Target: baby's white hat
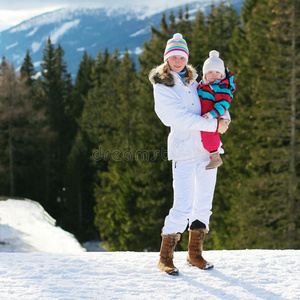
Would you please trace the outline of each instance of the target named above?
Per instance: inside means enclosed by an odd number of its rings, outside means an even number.
[[[219,57],[219,52],[215,50],[213,50],[209,52],[209,58],[204,62],[203,67],[203,77],[205,77],[205,74],[209,71],[219,71],[222,75],[223,78],[225,74],[225,69],[223,59],[222,61]]]

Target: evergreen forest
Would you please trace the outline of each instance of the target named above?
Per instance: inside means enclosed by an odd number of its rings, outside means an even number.
[[[148,77],[150,70],[162,63],[166,41],[177,32],[182,33],[188,44],[190,53],[189,62],[200,72],[209,52],[214,49],[220,52],[220,56],[236,77],[237,87],[230,109],[232,121],[227,132],[221,136],[225,153],[222,157],[224,163],[219,169],[209,233],[206,238],[205,250],[258,248],[273,249],[300,248],[299,229],[300,117],[300,2],[296,0],[245,0],[239,14],[227,0],[213,6],[206,16],[199,10],[195,19],[190,20],[187,6],[182,8],[177,16],[162,14],[159,28],[151,28],[151,37],[142,46],[137,65],[127,49],[122,56],[116,48],[113,54],[102,48],[94,58],[85,52],[79,65],[77,76],[72,80],[60,44],[54,45],[49,38],[44,46],[40,72],[35,71],[29,50],[18,73],[8,58],[3,57],[0,69],[0,195],[10,197],[25,197],[39,202],[57,221],[57,225],[74,234],[80,242],[100,238],[110,251],[159,251],[162,225],[173,201],[171,163],[167,159],[166,141],[170,129],[163,125],[154,112],[153,89]],[[177,247],[186,251],[188,238],[186,231]]]

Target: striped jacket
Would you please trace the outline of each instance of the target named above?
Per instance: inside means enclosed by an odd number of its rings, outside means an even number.
[[[215,80],[214,82],[205,84],[202,79],[197,88],[201,104],[201,113],[202,115],[208,112],[215,118],[218,118],[226,112],[230,106],[233,96],[234,91],[235,93],[236,87],[236,82],[233,73],[226,67],[226,75],[225,79]]]

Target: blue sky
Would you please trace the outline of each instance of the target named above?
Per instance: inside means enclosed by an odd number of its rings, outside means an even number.
[[[58,9],[63,7],[72,6],[99,7],[103,7],[108,5],[108,2],[110,7],[115,6],[143,5],[151,7],[159,7],[163,9],[174,6],[196,1],[197,0],[172,0],[174,1],[166,0],[109,0],[111,1],[103,0],[42,0],[26,0],[28,1],[20,0],[0,0],[0,31],[8,28],[18,24],[25,20],[29,19],[40,14]]]

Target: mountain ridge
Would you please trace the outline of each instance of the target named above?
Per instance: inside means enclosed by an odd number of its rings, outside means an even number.
[[[64,57],[68,66],[68,70],[74,79],[84,52],[85,50],[89,56],[95,57],[99,51],[107,50],[112,53],[116,47],[119,51],[121,56],[127,48],[136,62],[138,56],[142,51],[142,43],[149,40],[151,32],[151,26],[158,28],[164,12],[167,19],[172,11],[176,17],[180,9],[185,10],[185,5],[175,6],[165,10],[153,9],[138,5],[133,8],[132,7],[94,8],[81,7],[73,8],[69,7],[46,13],[39,15],[10,28],[0,32],[0,53],[1,57],[5,56],[8,61],[13,62],[17,71],[20,68],[24,60],[27,50],[29,50],[32,60],[36,69],[38,69],[42,59],[42,50],[49,36],[54,45],[60,44],[66,53]],[[212,0],[205,1],[196,1],[188,4],[189,14],[189,19],[193,20],[199,8],[206,13],[209,11]],[[231,3],[238,11],[243,0],[232,0]],[[214,2],[216,5],[219,1]]]

